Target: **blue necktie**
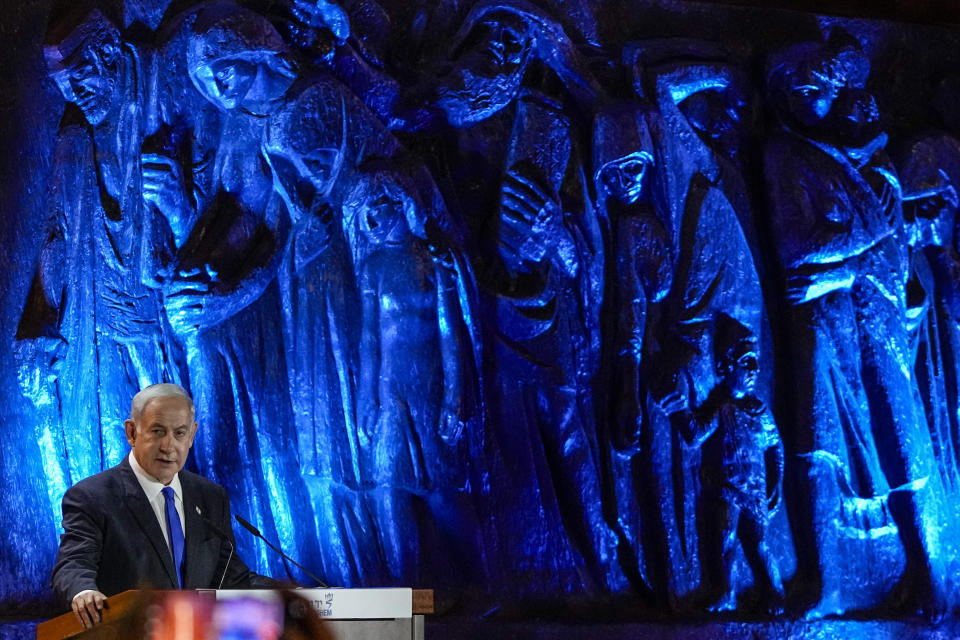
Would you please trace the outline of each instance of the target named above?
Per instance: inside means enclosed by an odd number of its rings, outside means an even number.
[[[184,536],[181,521],[175,506],[175,495],[172,487],[165,487],[161,490],[165,498],[165,507],[168,533],[178,580],[179,587],[183,588],[181,568],[184,554]]]

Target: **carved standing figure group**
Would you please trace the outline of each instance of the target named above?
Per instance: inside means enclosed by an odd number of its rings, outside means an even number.
[[[147,382],[183,383],[215,425],[198,438],[193,466],[229,489],[233,507],[336,585],[430,585],[528,598],[633,594],[651,606],[779,612],[792,603],[816,616],[897,603],[936,614],[957,600],[960,395],[960,259],[956,242],[960,141],[934,131],[889,146],[869,84],[871,62],[855,39],[838,28],[827,38],[768,51],[765,78],[751,81],[748,57],[719,43],[668,37],[599,47],[597,23],[585,3],[481,0],[468,6],[364,0],[178,4],[145,30],[130,7],[81,3],[53,12],[44,51],[50,75],[67,104],[56,141],[46,236],[15,339],[22,392],[32,403],[48,454],[67,463],[47,470],[51,496],[123,456],[122,401]],[[246,550],[262,571],[274,560]]]

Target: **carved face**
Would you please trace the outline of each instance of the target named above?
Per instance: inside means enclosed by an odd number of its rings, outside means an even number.
[[[527,24],[518,15],[502,14],[497,16],[491,16],[479,24],[471,31],[470,39],[473,43],[468,55],[474,63],[473,71],[490,75],[512,72],[523,64],[529,51],[531,38]]]
[[[862,146],[873,140],[881,133],[879,111],[873,95],[863,89],[845,88],[840,91],[832,109],[830,125],[846,146]]]
[[[733,397],[740,398],[750,395],[754,392],[758,378],[759,368],[758,356],[753,348],[740,353],[736,360],[731,363],[727,383]]]
[[[115,94],[118,84],[118,67],[119,49],[117,43],[106,39],[98,41],[86,41],[65,59],[58,70],[50,73],[65,99],[76,104],[91,125],[98,125],[103,121],[115,102]]]
[[[904,201],[904,213],[910,227],[912,244],[920,247],[929,246],[951,246],[953,239],[953,227],[960,200],[953,186],[949,183],[944,171],[938,170],[944,181],[921,194],[915,195]]]
[[[825,73],[811,66],[806,66],[792,75],[788,90],[787,100],[790,113],[799,123],[807,127],[815,127],[828,115],[839,92],[839,86],[830,80]]]
[[[650,154],[645,152],[637,152],[605,164],[599,172],[600,181],[610,196],[616,198],[625,204],[635,204],[643,194],[643,184],[647,169],[653,160]]]
[[[146,472],[164,484],[169,484],[185,463],[195,437],[197,427],[190,404],[183,397],[169,396],[153,398],[146,403],[137,422],[129,419],[125,422],[126,435],[137,461]]]
[[[440,78],[437,88],[437,106],[444,110],[452,124],[459,126],[483,120],[507,106],[517,96],[528,61],[533,42],[532,29],[521,17],[513,14],[490,15],[471,30],[465,46],[455,62],[452,70]]]
[[[399,186],[384,182],[375,182],[369,194],[358,211],[359,219],[359,226],[365,237],[371,242],[375,244],[386,242],[398,242],[408,234],[404,212],[407,198]]]
[[[748,103],[736,92],[704,91],[695,94],[680,104],[680,108],[694,129],[702,136],[712,141],[713,146],[728,157],[735,157],[741,148],[742,117]]]
[[[258,72],[257,65],[241,57],[228,57],[216,60],[207,65],[201,66],[193,70],[194,79],[208,99],[224,110],[230,110],[240,106],[255,80]]]

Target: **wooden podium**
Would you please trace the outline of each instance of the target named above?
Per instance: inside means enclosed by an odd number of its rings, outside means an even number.
[[[169,637],[157,624],[158,617],[173,615],[186,609],[197,640],[207,637],[209,622],[217,607],[244,606],[244,602],[273,602],[281,626],[291,610],[312,611],[309,615],[322,630],[320,637],[332,640],[422,640],[424,632],[424,615],[433,613],[433,591],[421,589],[299,589],[291,591],[243,590],[153,591],[127,591],[107,599],[100,624],[90,630],[84,630],[74,614],[70,612],[39,624],[37,628],[37,640],[59,640],[71,638],[108,638],[122,640],[135,640],[149,635],[159,638]],[[183,638],[182,629],[171,637]]]

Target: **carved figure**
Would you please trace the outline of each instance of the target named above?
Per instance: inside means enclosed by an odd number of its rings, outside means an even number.
[[[614,529],[630,546],[638,561],[636,567],[624,567],[629,573],[640,572],[633,582],[650,598],[657,575],[657,559],[649,556],[649,506],[633,489],[639,469],[638,452],[644,429],[649,424],[646,416],[647,386],[643,372],[648,307],[662,300],[671,287],[675,261],[673,244],[653,202],[651,186],[655,170],[654,147],[646,122],[648,110],[634,101],[609,105],[597,114],[594,125],[594,182],[598,200],[597,207],[601,222],[607,225],[605,243],[607,252],[603,309],[603,354],[597,387],[598,431],[600,447],[611,445],[617,453],[607,460],[605,471],[620,490],[613,493],[618,517]]]
[[[326,75],[295,74],[276,31],[262,16],[224,6],[208,22],[206,39],[192,42],[190,68],[197,88],[228,113],[228,118],[257,128],[246,133],[245,144],[261,151],[257,158],[268,166],[272,191],[284,204],[283,233],[269,247],[268,267],[279,264],[278,279],[284,310],[285,343],[303,478],[316,508],[318,533],[332,542],[338,552],[327,555],[328,573],[349,584],[379,577],[376,550],[363,543],[374,533],[364,489],[369,471],[363,466],[362,434],[357,431],[356,396],[359,330],[349,322],[359,314],[360,303],[342,221],[336,216],[356,165],[368,154],[391,156],[400,148],[368,109],[338,81]],[[437,209],[433,189],[421,217],[410,227],[423,238],[429,221],[439,229],[449,225],[432,215]],[[419,184],[433,185],[420,167],[415,173]],[[249,189],[249,180],[241,185],[240,194]],[[262,117],[253,119],[245,111]]]
[[[360,329],[361,304],[353,261],[340,210],[351,184],[355,168],[368,153],[390,156],[399,146],[362,104],[332,77],[311,76],[292,86],[272,111],[262,144],[262,154],[270,168],[274,187],[291,215],[293,228],[277,275],[283,303],[284,341],[300,458],[300,470],[311,493],[322,535],[330,537],[330,553],[326,554],[327,576],[347,584],[362,584],[364,580],[390,578],[377,548],[367,542],[376,537],[375,522],[362,491],[369,481],[357,418]]]
[[[799,44],[780,53],[769,65],[768,80],[772,100],[783,127],[767,144],[765,163],[777,253],[786,276],[793,352],[797,452],[810,454],[810,516],[814,542],[804,546],[816,553],[801,562],[822,585],[814,616],[877,601],[891,588],[905,557],[907,566],[904,595],[937,610],[944,602],[936,549],[939,518],[930,438],[913,391],[909,343],[905,327],[907,266],[898,179],[884,151],[886,135],[879,131],[876,104],[863,89],[870,63],[855,46],[835,42]],[[887,575],[855,564],[868,543],[877,555],[890,558]],[[837,590],[853,573],[872,572],[856,594]],[[825,473],[819,462],[830,459],[835,469]],[[837,513],[827,514],[832,505],[843,505]],[[863,498],[877,503],[867,508]]]
[[[624,402],[614,420],[611,442],[621,450],[612,460],[621,523],[649,519],[648,525],[622,524],[624,534],[634,548],[642,545],[642,571],[648,584],[677,607],[697,590],[701,581],[696,539],[697,469],[699,453],[681,447],[672,422],[660,405],[662,398],[681,391],[693,407],[700,407],[717,383],[713,344],[713,326],[717,314],[727,314],[757,333],[761,327],[762,299],[751,252],[735,212],[724,192],[708,177],[715,160],[671,101],[666,113],[644,101],[609,106],[598,115],[595,131],[598,196],[609,217],[617,257],[617,285],[608,293],[623,302],[612,317],[624,321],[623,305],[633,305],[633,326],[620,328],[608,349],[615,389]],[[658,92],[671,93],[670,76],[659,76]],[[628,414],[631,394],[637,406]],[[644,169],[629,173],[630,165]],[[633,496],[622,495],[628,486]],[[640,304],[646,305],[640,320]]]
[[[627,584],[616,559],[616,539],[604,517],[591,381],[599,363],[599,305],[602,299],[603,249],[599,224],[591,202],[583,196],[586,177],[577,140],[583,124],[569,114],[575,103],[590,113],[599,90],[583,69],[572,43],[557,22],[526,2],[481,2],[473,8],[453,42],[454,59],[446,72],[429,82],[428,96],[405,113],[399,112],[393,125],[413,130],[452,126],[465,150],[482,137],[489,139],[476,173],[458,185],[500,183],[499,198],[466,200],[454,184],[446,200],[468,204],[464,217],[474,233],[476,264],[496,322],[486,328],[495,353],[486,372],[492,416],[488,433],[492,444],[495,494],[491,501],[515,519],[498,533],[505,566],[520,566],[528,579],[513,585],[522,590],[544,579],[569,588],[620,590]],[[531,536],[544,541],[532,557],[527,543]],[[535,66],[538,70],[528,84],[524,75]],[[510,131],[509,139],[492,132]]]
[[[954,495],[960,488],[960,473],[958,469],[958,395],[956,366],[958,281],[960,270],[955,244],[955,227],[960,200],[955,186],[960,178],[960,143],[946,134],[930,133],[912,139],[900,150],[898,166],[904,194],[904,214],[911,251],[911,276],[907,291],[907,322],[911,331],[915,378],[944,488]]]
[[[646,112],[638,103],[621,103],[606,107],[597,116],[594,128],[594,161],[597,168],[594,180],[598,196],[598,207],[610,228],[610,259],[608,266],[606,304],[615,327],[606,340],[611,362],[612,389],[607,405],[615,412],[610,438],[616,448],[628,450],[636,445],[642,423],[644,385],[641,371],[648,304],[661,301],[671,287],[675,260],[674,248],[663,221],[658,218],[652,202],[651,174],[656,171],[653,142],[646,124]]]
[[[258,527],[280,539],[287,550],[308,558],[317,548],[316,522],[298,514],[311,513],[311,499],[301,477],[286,470],[298,468],[296,452],[287,444],[296,438],[283,353],[280,292],[274,281],[290,231],[290,216],[274,189],[272,177],[260,151],[269,115],[282,101],[296,76],[287,48],[274,28],[261,16],[232,4],[217,3],[202,7],[188,25],[186,62],[191,81],[202,96],[221,111],[221,128],[211,160],[210,192],[185,242],[179,247],[172,274],[163,284],[167,314],[194,355],[191,359],[191,386],[201,409],[223,418],[217,437],[197,439],[198,463],[205,475],[216,475],[216,468],[205,468],[215,460],[238,455],[248,463],[220,481],[233,490],[234,500],[253,516]],[[265,566],[269,560],[261,553],[260,564]]]
[[[702,449],[700,477],[703,484],[698,521],[702,529],[700,541],[705,554],[701,559],[711,583],[704,591],[717,599],[708,605],[714,611],[737,609],[737,599],[733,584],[734,554],[739,540],[753,573],[756,586],[772,612],[782,612],[783,587],[777,562],[768,545],[767,532],[770,519],[780,506],[784,460],[783,446],[771,412],[756,395],[759,366],[757,339],[744,327],[728,316],[720,315],[715,341],[720,381],[706,401],[683,422],[682,436],[690,444]]]
[[[749,157],[748,132],[752,124],[749,96],[750,89],[745,73],[730,60],[735,56],[717,43],[681,38],[628,43],[624,48],[624,61],[632,67],[635,93],[652,101],[656,106],[670,134],[671,154],[678,153],[724,193],[736,212],[742,230],[748,241],[756,268],[762,273],[750,192],[745,176],[749,170],[745,163]]]
[[[449,579],[449,563],[478,563],[482,554],[468,542],[477,535],[465,490],[466,468],[462,465],[463,431],[468,423],[477,428],[476,378],[473,369],[473,350],[458,292],[462,263],[454,249],[436,240],[430,246],[411,231],[424,223],[409,224],[424,213],[412,181],[382,163],[367,162],[344,206],[347,224],[357,228],[355,252],[362,300],[358,421],[372,453],[366,479],[374,485],[377,534],[393,581],[400,584]]]
[[[53,182],[50,186],[51,218],[28,299],[16,333],[24,393],[43,411],[44,446],[49,460],[67,459],[62,469],[51,464],[51,499],[55,502],[70,483],[119,462],[126,450],[121,425],[128,397],[149,380],[180,381],[182,363],[163,317],[158,292],[144,284],[139,230],[144,218],[140,189],[140,148],[148,129],[144,67],[152,54],[123,42],[116,26],[101,11],[78,8],[61,14],[52,25],[44,52],[51,75],[69,105],[62,121],[53,158]],[[90,452],[90,442],[100,442],[100,451]]]

